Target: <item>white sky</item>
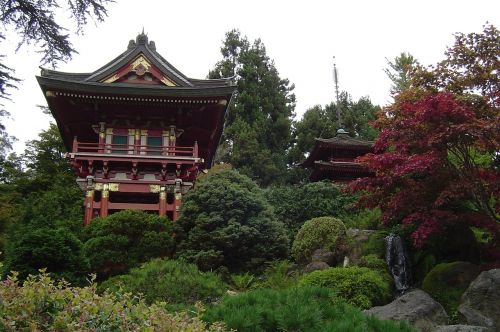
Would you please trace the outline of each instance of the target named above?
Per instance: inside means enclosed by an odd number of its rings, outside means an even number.
[[[461,0],[423,0],[417,1],[395,0],[322,1],[318,0],[292,1],[185,0],[181,1],[153,0],[119,0],[108,6],[109,15],[105,22],[96,25],[91,22],[84,29],[84,35],[72,36],[72,43],[79,53],[68,63],[59,65],[58,70],[73,72],[91,72],[111,60],[126,49],[129,40],[134,39],[143,27],[151,40],[155,41],[158,52],[188,77],[205,78],[208,72],[221,57],[220,50],[225,33],[235,27],[251,40],[258,38],[262,39],[282,78],[288,78],[296,87],[297,106],[296,111],[298,119],[310,106],[332,102],[334,95],[332,72],[334,54],[339,72],[340,89],[348,91],[355,99],[368,95],[374,104],[384,105],[388,103],[390,82],[383,71],[387,66],[385,58],[392,59],[403,51],[409,52],[423,64],[433,64],[442,59],[445,48],[453,43],[455,32],[480,32],[485,21],[500,27],[500,1],[486,0],[465,1]],[[12,118],[5,122],[8,132],[20,140],[15,146],[15,151],[22,152],[25,141],[36,138],[40,130],[47,128],[50,118],[34,106],[46,103],[35,79],[39,72],[40,55],[34,52],[34,46],[25,46],[15,54],[6,48],[14,49],[19,39],[10,37],[8,42],[3,42],[1,53],[7,55],[5,63],[16,69],[16,75],[23,80],[18,90],[12,90],[12,102],[4,103]]]

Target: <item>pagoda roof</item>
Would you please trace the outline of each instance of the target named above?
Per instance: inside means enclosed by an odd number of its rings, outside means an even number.
[[[318,181],[328,179],[335,181],[350,181],[361,177],[372,176],[372,173],[365,167],[359,163],[355,162],[327,161],[315,161],[313,171],[310,177],[311,181]]]
[[[318,142],[323,143],[327,145],[338,146],[343,146],[358,147],[372,149],[374,142],[351,137],[346,134],[339,134],[332,138],[316,138],[315,141]]]
[[[342,155],[349,151],[348,155],[352,156],[352,160],[359,156],[363,155],[372,151],[374,142],[352,137],[344,133],[340,133],[332,138],[316,138],[314,148],[306,159],[302,164],[303,167],[313,167],[315,162],[320,161],[327,161],[336,155]]]
[[[172,90],[172,95],[187,95],[186,91],[191,90],[190,95],[214,93],[220,95],[231,94],[234,89],[233,77],[218,79],[197,79],[189,78],[178,70],[156,51],[155,41],[149,41],[147,35],[143,32],[137,36],[135,40],[130,40],[127,49],[114,59],[95,71],[87,73],[71,73],[41,68],[41,75],[37,78],[40,84],[54,88],[85,90],[92,90],[96,88],[102,92],[104,87],[120,87],[122,92],[136,94],[144,93],[148,94],[156,90],[163,90],[163,96],[166,90]],[[140,84],[123,82],[122,77],[137,70],[141,65],[152,74],[159,84]],[[128,87],[135,88],[130,91],[123,91]],[[209,89],[204,93],[200,92],[205,89]],[[112,93],[112,89],[108,91]]]

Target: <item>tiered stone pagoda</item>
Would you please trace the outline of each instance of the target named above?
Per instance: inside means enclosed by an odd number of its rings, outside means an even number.
[[[210,168],[222,133],[225,114],[235,88],[230,78],[210,80],[188,78],[157,53],[154,43],[143,33],[129,43],[127,50],[101,68],[91,73],[67,73],[43,69],[37,79],[57,124],[68,152],[68,157],[76,173],[78,183],[85,192],[85,224],[90,223],[91,219],[98,216],[104,217],[113,212],[124,209],[139,209],[166,216],[176,221],[183,194],[192,187],[199,171]]]
[[[373,142],[350,137],[343,129],[340,129],[335,137],[327,139],[317,138],[314,148],[302,165],[304,167],[313,169],[310,178],[311,181],[319,181],[327,179],[336,182],[348,182],[358,178],[371,176],[373,174],[354,160],[358,157],[364,155],[373,151]]]

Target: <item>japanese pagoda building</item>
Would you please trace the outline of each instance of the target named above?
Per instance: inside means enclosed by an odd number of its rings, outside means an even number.
[[[135,40],[131,40],[126,51],[101,68],[91,73],[68,73],[43,69],[37,79],[57,124],[68,152],[68,157],[76,173],[78,185],[85,191],[85,225],[98,216],[104,217],[113,212],[125,209],[138,209],[177,219],[183,195],[192,187],[199,171],[210,168],[223,130],[225,114],[235,88],[231,78],[217,79],[196,79],[188,78],[157,53],[155,43],[142,32]]]
[[[315,146],[310,154],[302,164],[303,167],[312,169],[312,173],[310,177],[310,181],[319,181],[327,179],[336,182],[348,182],[358,178],[372,176],[372,173],[360,164],[354,160],[358,157],[364,155],[373,151],[373,142],[350,137],[344,130],[340,129],[335,137],[327,139],[320,138],[316,138]]]

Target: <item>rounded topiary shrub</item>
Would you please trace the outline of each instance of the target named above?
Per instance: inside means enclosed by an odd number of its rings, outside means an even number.
[[[337,268],[330,268],[325,270],[315,271],[306,275],[300,280],[299,284],[331,288],[336,292],[337,296],[343,298],[349,303],[363,309],[369,308],[375,305],[381,305],[386,303],[391,298],[390,285],[388,280],[380,275],[381,274],[377,271],[362,267],[350,267],[344,268],[341,267]]]
[[[115,292],[120,290],[136,294],[141,293],[149,304],[157,301],[161,301],[174,306],[175,310],[179,306],[192,305],[199,301],[206,303],[210,303],[221,297],[227,289],[226,285],[219,276],[211,272],[201,272],[194,264],[190,264],[182,261],[162,259],[155,259],[135,268],[131,269],[128,274],[112,277],[99,285],[99,291],[109,290]]]
[[[293,257],[299,262],[304,263],[309,261],[315,250],[320,249],[325,249],[331,251],[337,255],[341,254],[344,238],[347,230],[341,220],[331,217],[320,217],[307,220],[302,226],[298,232],[293,243],[292,250]]]
[[[443,263],[436,265],[425,277],[422,284],[422,289],[428,293],[445,308],[445,309],[449,315],[453,316],[457,309],[462,295],[473,280],[479,275],[480,271],[479,266],[466,262],[459,262]]]
[[[194,263],[202,270],[209,270],[224,267],[232,272],[253,270],[263,267],[263,262],[287,258],[289,241],[283,224],[277,220],[270,207],[264,198],[263,191],[249,178],[233,170],[224,170],[210,175],[184,196],[179,223],[184,228],[186,236],[181,243],[178,252],[181,258]]]

